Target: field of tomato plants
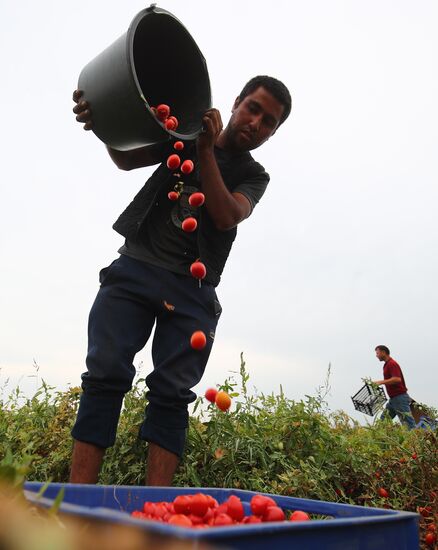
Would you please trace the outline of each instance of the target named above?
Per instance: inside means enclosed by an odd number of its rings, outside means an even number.
[[[177,471],[175,485],[193,487],[227,487],[321,500],[420,512],[421,541],[434,541],[430,535],[438,524],[438,455],[437,432],[420,429],[410,431],[396,423],[376,421],[363,426],[343,412],[328,410],[322,391],[298,401],[292,400],[282,393],[268,395],[250,392],[248,388],[249,377],[242,358],[240,372],[224,381],[219,388],[232,396],[233,406],[225,413],[202,397],[198,399],[191,417],[185,459]],[[28,480],[67,482],[72,442],[70,434],[79,401],[80,388],[72,388],[64,392],[57,392],[43,383],[32,399],[23,399],[18,388],[0,403],[0,464],[29,462],[27,476]],[[116,446],[108,451],[100,479],[103,484],[140,485],[144,484],[146,445],[136,437],[144,412],[144,379],[139,378],[126,398],[120,421]]]

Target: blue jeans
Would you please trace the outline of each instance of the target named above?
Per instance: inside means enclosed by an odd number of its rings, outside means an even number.
[[[106,448],[114,444],[124,394],[131,389],[135,373],[133,362],[135,355],[145,346],[155,325],[152,347],[153,371],[146,377],[148,405],[145,414],[145,419],[140,428],[140,438],[155,443],[179,456],[183,453],[188,423],[187,405],[197,399],[192,389],[202,378],[213,343],[215,331],[221,310],[213,285],[200,283],[191,276],[180,275],[122,255],[109,266],[100,271],[100,289],[90,312],[88,331],[87,371],[82,376],[82,393],[77,418],[71,434],[75,439]],[[207,344],[203,350],[193,350],[189,340],[193,332],[201,329],[207,337]]]
[[[406,393],[390,398],[386,405],[385,409],[381,416],[381,420],[388,416],[392,419],[397,415],[401,423],[405,425],[410,429],[416,428],[416,424],[414,419],[412,416],[410,408],[411,399],[407,393]]]

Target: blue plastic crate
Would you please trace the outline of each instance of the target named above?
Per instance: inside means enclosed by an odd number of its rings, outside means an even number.
[[[311,514],[330,516],[330,519],[314,520],[307,522],[282,522],[202,529],[183,528],[163,523],[132,518],[129,514],[134,510],[140,510],[145,501],[172,501],[178,495],[202,492],[210,494],[221,503],[231,495],[236,495],[241,499],[248,513],[250,498],[256,493],[242,490],[211,488],[176,488],[86,485],[50,483],[40,500],[36,495],[44,483],[26,482],[25,488],[29,500],[49,507],[62,487],[65,491],[64,500],[60,507],[61,512],[94,519],[139,526],[153,533],[176,537],[193,542],[194,549],[200,541],[231,549],[247,550],[319,550],[323,549],[332,550],[413,550],[419,549],[418,514],[407,512],[357,506],[274,495],[270,494],[284,510],[302,510]]]

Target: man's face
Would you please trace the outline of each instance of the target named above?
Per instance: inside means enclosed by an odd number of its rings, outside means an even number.
[[[386,355],[382,350],[378,349],[376,351],[376,356],[379,360],[380,361],[384,361],[386,357]]]
[[[257,148],[270,138],[275,132],[279,125],[285,107],[270,93],[264,87],[260,87],[240,101],[238,97],[233,105],[232,114],[227,127],[227,140],[231,148],[240,151],[248,151]]]

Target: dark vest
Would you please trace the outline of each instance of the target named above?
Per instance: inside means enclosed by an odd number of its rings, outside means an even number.
[[[155,202],[156,197],[164,185],[170,189],[174,179],[166,164],[162,162],[125,210],[122,213],[113,225],[113,229],[129,240],[136,242],[140,241],[143,224]],[[221,275],[237,232],[237,228],[233,228],[227,231],[219,231],[215,226],[206,208],[201,208],[197,232],[199,255],[200,259],[206,266],[210,279],[215,286],[219,285]],[[239,162],[219,164],[220,171],[225,184],[231,193],[239,183],[259,175],[264,172],[264,168],[251,157],[250,153],[245,153],[238,157]]]

